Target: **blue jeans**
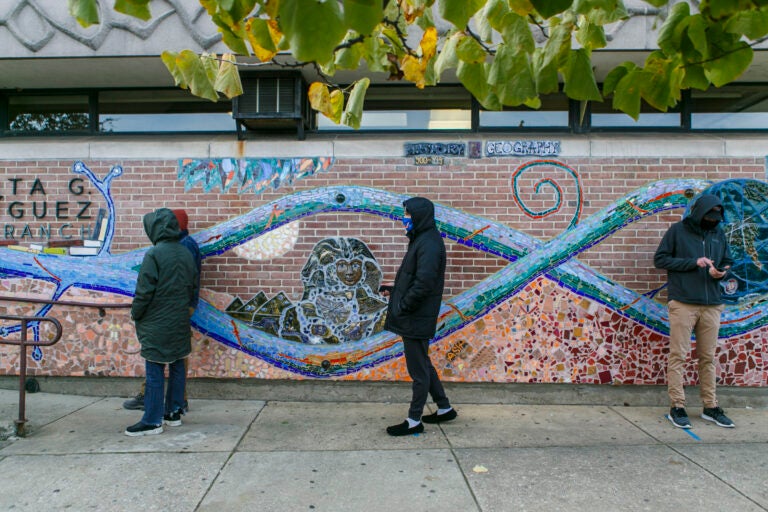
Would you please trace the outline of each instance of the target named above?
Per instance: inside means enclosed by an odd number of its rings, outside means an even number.
[[[145,361],[146,375],[146,385],[144,401],[145,409],[142,419],[142,423],[152,425],[162,425],[164,414],[169,414],[183,409],[186,372],[183,358],[169,364],[169,378],[164,400],[163,400],[165,363],[160,363]]]

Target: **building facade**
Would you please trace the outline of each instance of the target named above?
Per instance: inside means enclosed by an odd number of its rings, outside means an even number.
[[[432,198],[448,251],[447,287],[431,356],[445,381],[664,385],[668,334],[663,273],[653,268],[653,253],[667,228],[700,192],[716,193],[724,200],[729,241],[738,263],[724,284],[726,300],[718,359],[718,382],[732,386],[768,387],[768,339],[766,226],[765,85],[759,51],[749,80],[695,97],[688,95],[678,111],[661,114],[644,111],[639,123],[596,104],[583,119],[565,98],[551,97],[541,111],[482,112],[459,86],[448,84],[423,93],[397,87],[373,87],[368,122],[357,132],[335,130],[309,115],[302,119],[304,131],[257,116],[238,133],[229,102],[207,105],[174,88],[157,55],[163,50],[223,51],[214,29],[206,24],[196,2],[165,1],[151,22],[140,23],[110,14],[98,28],[79,29],[59,2],[8,2],[0,16],[0,93],[2,100],[0,151],[0,200],[5,246],[0,247],[0,313],[7,315],[52,316],[63,322],[63,338],[53,346],[36,348],[29,365],[35,374],[69,376],[142,376],[143,364],[128,310],[30,302],[34,300],[130,305],[137,267],[149,243],[140,224],[142,215],[159,207],[184,208],[204,257],[200,306],[195,313],[190,377],[282,379],[406,380],[407,374],[398,338],[381,329],[386,302],[377,286],[392,280],[407,245],[400,220],[403,199],[416,195]],[[652,48],[655,13],[639,12],[614,28],[610,50],[623,58]],[[0,344],[0,374],[18,373],[18,351]],[[51,339],[51,327],[43,322],[29,331],[37,340]],[[90,239],[91,251],[61,246]],[[4,336],[19,335],[12,321],[3,322]],[[695,365],[689,366],[689,384],[696,383]]]

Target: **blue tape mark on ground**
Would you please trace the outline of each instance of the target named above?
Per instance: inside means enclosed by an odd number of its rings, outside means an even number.
[[[690,429],[681,429],[683,430],[694,439],[698,441],[701,441],[701,438],[694,432]]]

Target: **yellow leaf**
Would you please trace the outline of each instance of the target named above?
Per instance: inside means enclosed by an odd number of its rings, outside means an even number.
[[[277,46],[283,36],[275,20],[266,20],[259,18],[250,18],[246,24],[246,34],[253,50],[253,55],[263,62],[270,61],[278,52]]]
[[[434,27],[429,27],[425,32],[422,38],[420,45],[421,50],[422,54],[422,58],[425,62],[430,60],[434,56],[436,52],[437,42],[438,37],[437,34],[437,29]]]
[[[336,124],[340,123],[344,105],[344,95],[342,91],[337,89],[331,92],[330,97],[331,108],[330,111],[330,115],[325,115]]]
[[[330,94],[327,86],[320,82],[313,82],[308,89],[308,98],[313,109],[326,115],[331,111],[331,107]]]
[[[406,55],[403,59],[401,64],[401,68],[404,78],[414,83],[418,88],[423,89],[425,85],[425,66],[423,66],[421,60],[410,55]]]
[[[411,24],[417,19],[422,16],[424,10],[424,6],[418,7],[411,4],[409,0],[397,0],[397,3],[404,17],[407,24]]]

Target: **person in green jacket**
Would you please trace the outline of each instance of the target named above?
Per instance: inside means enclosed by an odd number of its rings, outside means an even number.
[[[179,242],[181,232],[177,218],[170,209],[161,208],[144,216],[143,223],[145,231],[153,245],[146,253],[140,267],[131,311],[146,367],[146,387],[144,416],[138,423],[127,427],[125,434],[129,436],[137,436],[163,433],[163,423],[170,426],[181,426],[186,376],[184,360],[191,352],[191,335],[190,312],[198,292],[198,270],[193,257],[189,250]],[[163,396],[165,365],[169,365],[169,380],[165,400]]]

